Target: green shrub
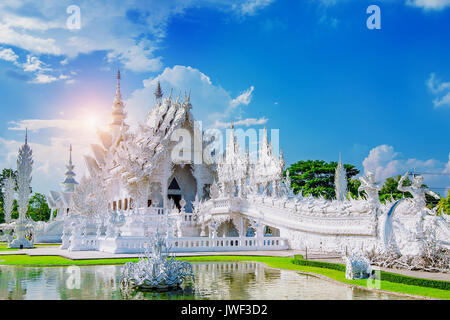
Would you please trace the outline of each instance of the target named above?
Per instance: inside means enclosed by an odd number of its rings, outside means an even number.
[[[416,278],[393,273],[382,271],[381,270],[380,275],[381,280],[396,283],[402,283],[402,284],[418,286],[446,290],[450,290],[450,282],[446,281],[434,280],[420,278]],[[346,268],[345,265],[333,263],[317,261],[304,260],[301,255],[295,255],[292,263],[299,265],[317,267],[323,268],[332,269],[344,272]]]
[[[380,276],[383,281],[387,281],[396,283],[400,283],[417,286],[427,287],[445,290],[450,290],[450,282],[446,281],[434,280],[419,278],[410,277],[398,274],[382,271],[381,270]]]
[[[323,268],[332,269],[345,272],[345,266],[340,264],[331,263],[318,261],[313,261],[300,259],[296,258],[299,256],[294,256],[294,260],[292,261],[294,264],[306,266],[317,267]]]

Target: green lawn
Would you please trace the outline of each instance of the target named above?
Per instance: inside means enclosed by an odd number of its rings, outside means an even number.
[[[183,257],[178,259],[193,262],[220,261],[252,261],[265,263],[270,267],[319,274],[344,283],[368,287],[366,280],[349,280],[345,279],[345,273],[341,271],[331,269],[309,266],[296,265],[292,263],[293,259],[288,257],[231,256],[197,256],[195,257]],[[4,255],[0,257],[0,265],[40,266],[86,265],[118,264],[122,264],[129,261],[136,262],[138,258],[130,259],[108,259],[86,260],[72,260],[57,256],[38,256],[16,255]],[[404,284],[385,281],[381,280],[381,290],[429,297],[441,299],[450,299],[450,290],[445,290]]]
[[[0,251],[9,251],[14,250],[12,251],[19,250],[21,249],[7,248],[7,244],[3,243],[4,244],[0,244]],[[61,245],[62,244],[35,244],[35,247],[57,247]]]

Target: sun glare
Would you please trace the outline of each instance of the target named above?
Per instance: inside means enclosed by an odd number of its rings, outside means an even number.
[[[86,121],[86,125],[90,128],[95,128],[97,124],[97,120],[95,116],[91,115],[87,117]]]

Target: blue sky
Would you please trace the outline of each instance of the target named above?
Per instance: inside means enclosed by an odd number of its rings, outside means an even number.
[[[258,129],[266,121],[268,128],[280,129],[280,143],[288,164],[305,159],[337,160],[340,151],[344,161],[364,170],[375,170],[378,180],[407,171],[439,173],[425,176],[425,182],[440,193],[450,186],[450,62],[448,58],[450,29],[450,0],[400,0],[396,1],[316,0],[295,1],[269,0],[101,1],[28,1],[6,0],[0,4],[0,93],[2,99],[0,118],[0,167],[14,166],[17,150],[23,140],[24,128],[30,127],[30,139],[35,155],[34,190],[46,193],[50,188],[59,190],[68,156],[68,144],[74,144],[74,157],[79,180],[85,171],[82,154],[89,153],[89,144],[96,142],[95,127],[107,124],[115,88],[114,74],[119,66],[122,73],[122,91],[131,125],[137,124],[153,105],[154,86],[159,79],[166,94],[173,86],[175,94],[191,89],[194,115],[206,125],[220,127],[231,121],[244,122]],[[381,10],[381,30],[369,30],[366,26],[367,6],[377,4]],[[72,4],[80,7],[81,29],[68,30],[66,8]]]

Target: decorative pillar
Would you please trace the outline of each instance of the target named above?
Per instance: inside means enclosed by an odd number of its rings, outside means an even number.
[[[245,237],[244,223],[244,219],[241,215],[238,220],[238,225],[239,237]]]
[[[201,177],[202,177],[202,167],[199,165],[194,165],[193,175],[196,180],[197,188],[197,195],[199,200],[202,200],[203,198],[203,188],[204,184]]]
[[[163,207],[165,211],[169,209],[168,198],[168,182],[169,174],[168,161],[165,161],[164,164],[163,175],[161,183],[162,189],[163,203]]]

